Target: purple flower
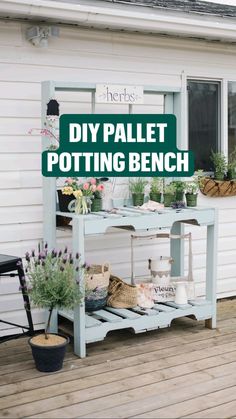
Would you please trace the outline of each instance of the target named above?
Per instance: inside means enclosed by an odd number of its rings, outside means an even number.
[[[68,251],[68,247],[66,246],[64,250],[65,255]]]
[[[62,252],[63,251],[59,250],[58,255],[58,257],[61,257],[62,256]]]
[[[31,253],[31,256],[34,257],[35,257],[35,250],[33,249]]]
[[[48,247],[48,243],[46,242],[44,246],[45,249],[49,248]]]

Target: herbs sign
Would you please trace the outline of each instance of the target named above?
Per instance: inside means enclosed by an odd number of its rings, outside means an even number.
[[[122,85],[118,85],[96,84],[96,103],[123,104],[143,104],[143,86],[132,86],[128,85],[126,86]]]

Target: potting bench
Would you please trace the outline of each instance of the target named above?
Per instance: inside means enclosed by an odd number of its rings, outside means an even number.
[[[120,209],[116,215],[104,212],[90,214],[85,216],[68,213],[56,212],[56,214],[65,217],[72,217],[72,229],[73,253],[80,252],[82,263],[84,259],[84,247],[85,237],[94,234],[104,234],[109,227],[131,229],[137,231],[150,231],[169,228],[173,235],[182,235],[184,223],[202,226],[207,226],[207,251],[206,274],[206,299],[188,301],[188,305],[180,306],[173,303],[155,304],[154,308],[149,310],[133,309],[116,309],[108,307],[91,313],[85,313],[84,302],[72,311],[59,310],[59,314],[73,322],[74,340],[74,353],[81,357],[86,357],[86,344],[104,339],[108,332],[112,330],[128,328],[133,329],[137,333],[169,326],[174,318],[188,316],[193,316],[198,320],[206,320],[206,326],[216,328],[216,256],[217,234],[217,217],[216,210],[207,208],[185,209],[178,212],[174,210],[162,210],[157,213],[141,213],[131,207]],[[171,240],[171,252],[174,262],[172,269],[172,276],[182,276],[184,269],[183,261],[184,257],[182,240]],[[57,313],[54,313],[54,318],[52,331],[57,332]],[[80,289],[84,289],[83,279],[81,276]]]
[[[86,315],[84,303],[75,308],[74,312],[59,311],[61,315],[72,321],[74,326],[74,352],[81,357],[86,357],[86,343],[102,340],[110,330],[130,328],[137,333],[159,328],[169,326],[174,318],[193,315],[198,320],[206,319],[206,325],[210,327],[216,327],[216,264],[217,228],[217,217],[216,210],[206,208],[186,209],[179,212],[172,210],[165,210],[158,213],[139,213],[133,208],[127,208],[117,214],[111,214],[104,212],[84,216],[67,213],[56,212],[56,180],[52,178],[43,178],[43,239],[48,242],[49,248],[56,247],[56,214],[66,217],[72,217],[72,227],[73,253],[80,251],[82,262],[84,258],[84,245],[85,237],[94,234],[104,234],[109,227],[131,228],[136,231],[150,231],[154,229],[170,228],[173,235],[183,234],[183,227],[184,223],[207,226],[207,255],[206,278],[206,299],[201,301],[191,301],[185,306],[176,306],[172,303],[168,304],[156,304],[152,310],[144,310],[136,309],[130,310],[107,308]],[[185,88],[184,77],[178,86],[143,86],[144,94],[162,94],[164,98],[164,112],[176,115],[180,122],[177,126],[177,142],[180,147],[184,134],[184,108]],[[63,82],[47,81],[42,83],[42,127],[47,126],[46,115],[47,104],[59,91],[70,92],[91,92],[91,112],[95,114],[96,108],[95,97],[96,83]],[[171,240],[171,255],[175,261],[172,267],[172,276],[182,276],[184,272],[184,264],[183,241],[179,240]],[[58,313],[54,312],[52,320],[53,324],[52,331],[57,331],[57,321]],[[50,138],[42,138],[42,147],[44,151],[50,144]],[[83,278],[81,278],[80,286],[83,292],[84,285]],[[128,111],[132,114],[132,105],[128,106]]]

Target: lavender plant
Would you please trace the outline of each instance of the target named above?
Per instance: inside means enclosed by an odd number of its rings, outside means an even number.
[[[45,329],[45,339],[48,339],[48,333],[53,309],[58,308],[62,308],[72,309],[76,305],[80,303],[82,297],[79,285],[79,279],[81,272],[85,267],[85,265],[81,265],[80,256],[78,252],[74,259],[71,253],[68,253],[68,249],[56,251],[57,250],[48,251],[46,244],[43,250],[36,254],[33,249],[31,253],[27,252],[25,256],[27,261],[26,272],[28,280],[27,288],[33,305],[39,308],[45,308],[49,310],[48,320]]]

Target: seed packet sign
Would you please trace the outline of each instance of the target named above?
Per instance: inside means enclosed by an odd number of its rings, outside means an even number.
[[[193,157],[191,151],[178,150],[176,144],[176,117],[172,115],[145,115],[141,114],[131,115],[108,115],[92,114],[82,115],[66,114],[61,116],[59,129],[60,139],[60,149],[44,151],[42,155],[42,171],[44,176],[58,177],[69,176],[92,176],[96,177],[105,176],[124,177],[143,176],[163,176],[168,177],[191,176],[194,170]]]

